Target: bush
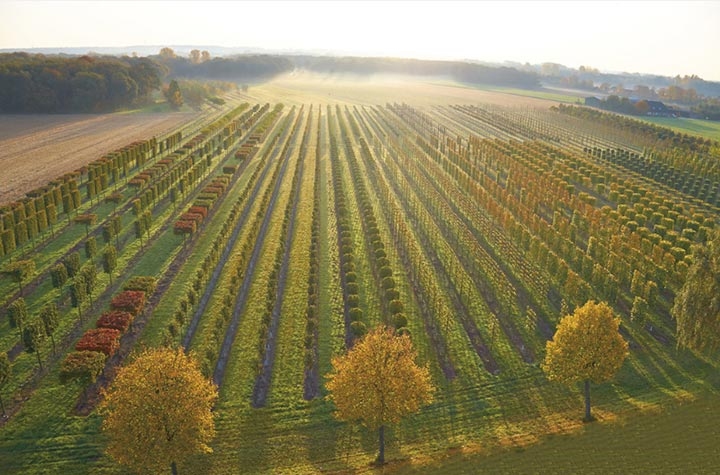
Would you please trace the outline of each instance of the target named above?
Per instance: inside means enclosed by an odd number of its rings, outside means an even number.
[[[124,285],[123,290],[128,291],[140,291],[145,292],[146,296],[150,296],[155,290],[157,282],[157,278],[150,276],[134,276]]]
[[[127,290],[116,295],[111,302],[111,308],[114,310],[120,310],[130,312],[133,316],[137,316],[141,311],[145,303],[145,293],[141,291]]]
[[[403,328],[407,326],[407,320],[406,316],[402,313],[396,313],[393,317],[393,326],[397,329]]]
[[[133,320],[133,315],[125,311],[116,311],[104,312],[96,323],[96,328],[105,328],[116,329],[122,333],[126,332]]]
[[[348,297],[348,305],[350,308],[354,308],[359,306],[359,295],[355,294],[349,294]]]
[[[115,329],[105,328],[88,329],[76,345],[75,349],[79,351],[90,351],[101,352],[108,356],[112,355],[117,349],[119,345],[120,331]]]
[[[363,313],[361,309],[360,308],[354,307],[349,310],[349,317],[352,323],[353,322],[359,321],[362,319]]]
[[[60,369],[60,378],[63,383],[76,379],[81,379],[92,383],[102,371],[104,367],[106,359],[106,355],[100,352],[94,351],[75,351],[68,354],[61,364]]]
[[[399,298],[400,294],[398,290],[392,289],[387,289],[385,293],[385,297],[386,301],[390,302]]]
[[[388,266],[384,266],[379,269],[380,276],[381,278],[390,277],[391,277],[393,273],[392,269]]]
[[[391,314],[395,315],[396,314],[402,313],[404,309],[404,305],[402,301],[401,301],[397,299],[390,301],[390,310]]]
[[[351,323],[350,328],[353,335],[357,338],[364,336],[367,332],[367,330],[366,326],[363,322],[359,321],[355,321]]]

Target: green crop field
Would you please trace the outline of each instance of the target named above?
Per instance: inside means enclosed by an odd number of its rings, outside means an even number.
[[[671,143],[660,129],[630,129],[614,115],[599,121],[574,108],[550,108],[560,96],[523,97],[447,84],[322,82],[306,77],[280,80],[225,97],[227,103],[174,131],[120,148],[0,209],[0,270],[24,260],[31,270],[18,281],[0,276],[0,349],[11,357],[12,375],[0,391],[8,415],[0,427],[0,471],[4,474],[75,473],[126,473],[106,453],[97,404],[116,371],[141,348],[165,345],[186,348],[219,388],[212,453],[193,456],[178,466],[179,473],[529,473],[709,471],[719,462],[711,442],[717,440],[720,360],[677,348],[671,308],[692,263],[692,245],[705,243],[720,224],[720,146],[703,142]],[[362,427],[336,421],[324,384],[333,357],[342,354],[364,330],[384,323],[409,333],[437,391],[432,403],[387,430],[387,467],[375,469],[376,436]],[[540,366],[560,317],[591,299],[608,302],[618,317],[631,352],[614,380],[592,387],[594,424],[583,424],[582,389],[549,382]],[[7,312],[23,300],[31,322],[49,302],[57,305],[61,321],[33,354],[26,351]],[[98,379],[71,377],[63,362],[90,342],[106,364]],[[94,338],[101,315],[112,310],[130,315],[127,327]]]
[[[688,134],[696,135],[716,140],[720,140],[720,122],[707,120],[684,118],[645,117],[642,120]]]

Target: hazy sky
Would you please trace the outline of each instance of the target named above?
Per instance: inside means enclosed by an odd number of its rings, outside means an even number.
[[[482,1],[448,2],[422,1],[382,2],[378,1],[204,2],[182,1],[0,1],[0,48],[156,45],[209,45],[296,49],[322,49],[354,54],[442,59],[474,59],[491,61],[556,62],[573,67],[588,65],[602,70],[653,73],[665,75],[696,74],[706,79],[720,80],[720,1],[663,1],[619,2],[561,1],[504,2]]]

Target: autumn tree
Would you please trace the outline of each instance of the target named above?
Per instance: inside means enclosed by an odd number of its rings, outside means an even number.
[[[105,395],[101,408],[104,418],[102,428],[108,438],[107,453],[117,461],[137,471],[161,471],[170,467],[173,474],[177,474],[177,463],[198,452],[212,452],[208,445],[215,432],[212,409],[218,395],[216,387],[208,379],[204,378],[195,360],[181,349],[157,348],[146,350],[131,363],[118,371],[117,377]]]
[[[160,50],[159,55],[160,57],[166,59],[171,59],[176,57],[176,53],[175,52],[172,48],[168,47],[164,47]]]
[[[22,338],[25,349],[28,353],[35,353],[37,357],[39,367],[42,369],[42,362],[40,352],[40,345],[44,340],[46,336],[45,329],[42,322],[39,318],[35,318],[27,323],[23,328]]]
[[[165,93],[166,99],[172,108],[179,108],[183,103],[183,98],[178,84],[176,80],[172,80],[169,85]]]
[[[54,339],[54,333],[59,326],[59,314],[57,306],[54,302],[50,302],[41,309],[39,317],[42,322],[45,333],[45,335],[51,338],[53,353],[56,351]]]
[[[109,275],[110,281],[112,284],[112,273],[117,266],[117,251],[114,245],[108,245],[105,250],[103,254],[103,271]]]
[[[371,430],[378,430],[379,444],[378,464],[384,464],[384,432],[386,425],[397,423],[404,416],[418,411],[421,406],[431,401],[433,389],[428,368],[419,366],[415,363],[416,352],[408,335],[398,336],[392,328],[378,327],[371,330],[344,355],[334,358],[332,362],[333,370],[328,376],[326,386],[337,409],[335,414],[338,419],[348,421],[359,421]]]
[[[720,347],[720,231],[715,231],[711,238],[706,245],[698,245],[693,248],[692,263],[688,270],[685,283],[676,296],[672,310],[672,314],[677,322],[677,339],[680,346],[702,351],[714,351]]]
[[[9,305],[7,309],[10,326],[18,329],[20,333],[20,337],[22,337],[23,328],[28,319],[28,312],[26,303],[23,297],[19,297]]]
[[[12,368],[10,360],[7,353],[3,351],[4,352],[0,352],[0,407],[4,416],[6,415],[3,401],[2,400],[1,390],[9,380],[12,373]]]
[[[584,381],[585,409],[585,422],[592,421],[590,405],[590,382],[601,383],[611,379],[619,369],[628,354],[628,345],[619,332],[620,319],[615,316],[611,308],[604,302],[589,301],[571,315],[567,315],[561,319],[552,341],[546,343],[546,356],[542,366],[549,379],[572,385],[578,381]]]
[[[23,282],[29,278],[35,271],[35,262],[31,260],[18,260],[8,265],[1,273],[9,276],[18,283],[19,290],[22,295]]]
[[[97,245],[96,240],[94,236],[89,236],[85,242],[84,248],[85,250],[85,255],[87,259],[92,260],[97,253]]]
[[[189,56],[191,63],[196,64],[200,63],[201,52],[197,49],[194,49],[190,51]]]

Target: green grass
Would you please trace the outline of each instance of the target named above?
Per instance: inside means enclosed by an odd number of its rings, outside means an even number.
[[[545,90],[536,90],[490,86],[483,86],[480,88],[484,89],[509,94],[535,98],[548,100],[558,102],[574,104],[582,101],[582,97],[553,92]]]
[[[640,120],[669,128],[679,132],[700,136],[720,141],[720,122],[699,119],[681,118],[653,117],[641,117]]]
[[[715,473],[720,463],[720,453],[717,449],[717,442],[720,437],[720,401],[716,394],[702,396],[698,401],[672,405],[661,412],[629,414],[614,422],[586,424],[571,434],[542,437],[538,444],[525,446],[520,442],[501,449],[489,450],[485,447],[471,447],[457,448],[438,460],[423,465],[406,463],[388,467],[385,473],[440,473],[447,474],[484,473],[679,473],[687,471],[694,473]]]

